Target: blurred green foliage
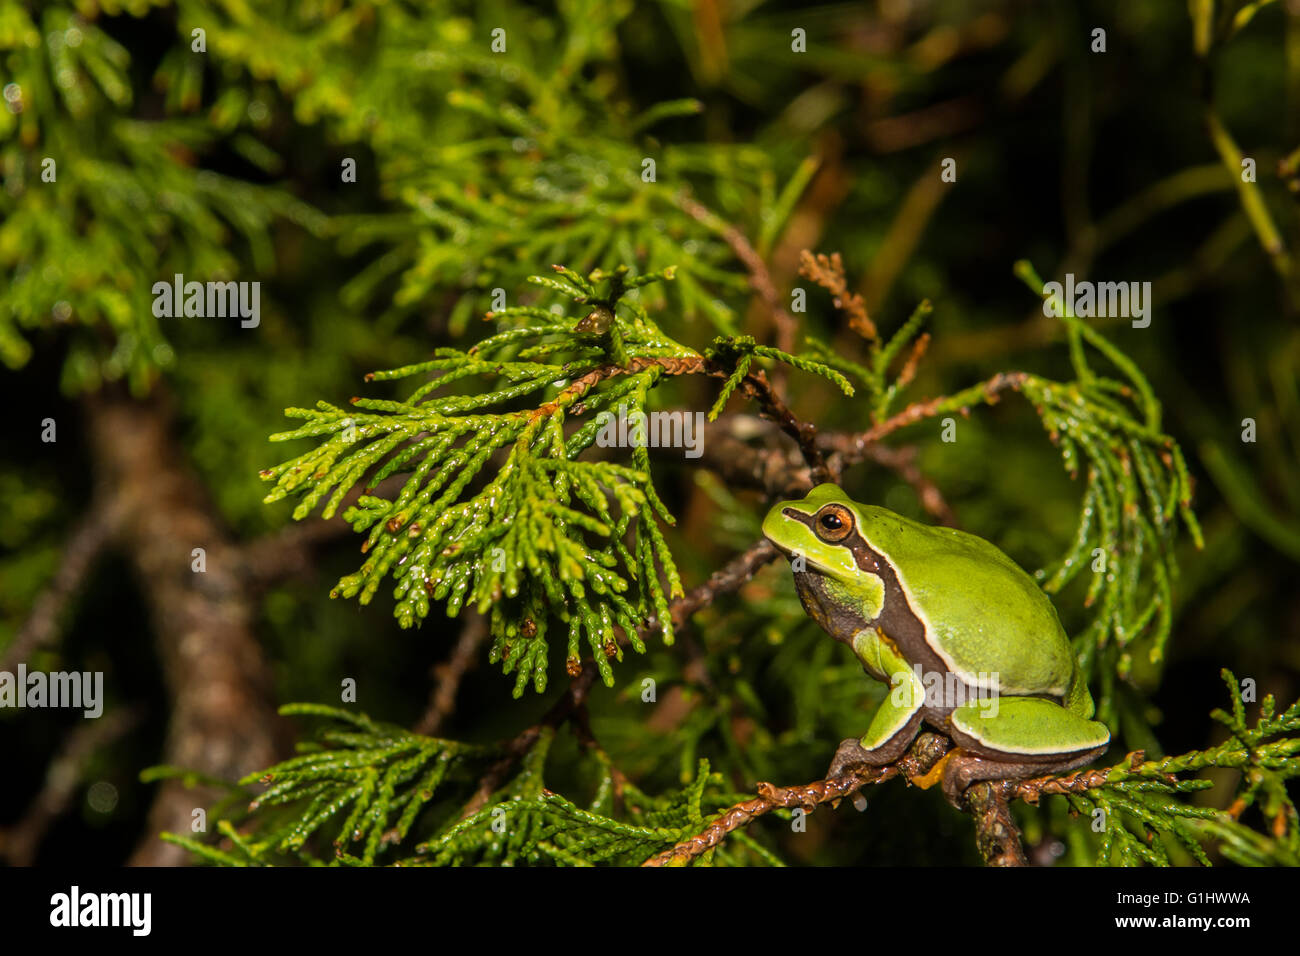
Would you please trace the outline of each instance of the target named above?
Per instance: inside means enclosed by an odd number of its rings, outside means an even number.
[[[1090,323],[1138,367],[1163,410],[1153,427],[1186,448],[1205,549],[1169,537],[1163,558],[1182,575],[1152,606],[1173,628],[1163,656],[1110,657],[1099,672],[1118,746],[1156,756],[1215,747],[1226,734],[1211,718],[1223,665],[1284,702],[1300,697],[1300,598],[1292,587],[1300,557],[1300,299],[1284,256],[1300,242],[1296,151],[1300,140],[1300,23],[1278,3],[1169,4],[1154,0],[1023,6],[1012,1],[838,4],[347,2],[0,2],[0,352],[10,404],[1,477],[0,648],[11,640],[92,490],[88,453],[76,432],[77,405],[100,388],[171,396],[186,449],[223,519],[249,541],[289,521],[289,508],[265,508],[257,473],[280,459],[266,441],[282,409],[318,398],[344,403],[364,373],[421,362],[436,348],[468,349],[485,311],[549,304],[524,281],[556,262],[585,274],[626,264],[642,277],[677,265],[676,281],[645,288],[636,301],[669,338],[701,347],[715,336],[781,336],[727,229],[735,228],[769,265],[780,305],[808,287],[794,351],[862,359],[861,338],[797,271],[799,250],[839,251],[875,323],[891,333],[926,299],[931,342],[908,396],[947,396],[1005,370],[1070,382],[1072,326],[1047,318],[1011,271],[1024,258],[1053,276],[1153,282],[1154,320],[1146,330],[1104,318]],[[526,800],[539,828],[558,814],[575,827],[571,841],[542,836],[522,850],[449,839],[446,861],[504,860],[517,851],[567,863],[581,847],[652,853],[760,779],[792,784],[820,777],[838,739],[860,732],[879,689],[804,616],[783,568],[772,567],[695,617],[672,648],[652,641],[586,702],[598,753],[562,731],[535,755],[563,807],[538,791],[541,768],[523,764],[494,798]],[[935,419],[900,435],[963,527],[990,538],[1028,568],[1046,567],[1068,549],[1093,487],[1064,473],[1032,407],[1012,396],[959,421],[960,441],[943,444]],[[419,637],[400,632],[386,609],[327,602],[330,584],[356,568],[354,542],[323,548],[313,576],[277,586],[261,603],[261,635],[277,670],[279,699],[331,699],[341,674],[358,675],[375,718],[413,724],[425,701],[424,667],[449,655],[459,625],[430,621]],[[798,838],[768,820],[721,862],[788,861],[898,863],[974,861],[967,823],[933,795],[893,787],[871,795],[867,814],[818,812]],[[687,590],[755,540],[763,496],[667,458],[653,462],[656,492],[679,523],[664,538]],[[151,286],[172,276],[262,281],[262,324],[153,317]],[[537,719],[539,703],[510,700],[498,676],[471,672],[442,735],[469,749],[507,738]],[[1097,859],[1096,836],[1056,798],[1018,812],[1029,843],[1079,864]],[[784,386],[795,412],[828,432],[868,429],[870,412],[812,376],[791,375]],[[852,495],[933,521],[900,471],[869,461],[845,474]],[[1282,803],[1242,811],[1263,845],[1207,829],[1238,862],[1283,862],[1285,842],[1268,837]],[[675,378],[656,389],[656,407],[710,408],[718,380]],[[411,839],[433,839],[474,785],[468,772],[440,793]],[[364,786],[407,785],[427,771],[398,731],[372,725],[404,770]],[[1057,601],[1069,632],[1082,635],[1097,617],[1078,580]],[[613,767],[642,798],[617,831],[574,814],[614,815]],[[1189,798],[1201,807],[1226,807],[1240,779],[1228,772]],[[1225,157],[1233,148],[1257,161],[1258,181],[1246,190]],[[387,817],[375,813],[351,862],[368,860]],[[98,634],[54,650],[52,664],[112,639]],[[24,780],[40,777],[39,753],[13,756]],[[144,743],[120,757],[133,770],[157,759]],[[58,446],[39,443],[39,421],[59,419]],[[268,847],[301,818],[269,820]],[[940,181],[943,158],[957,158],[957,182]],[[806,30],[807,54],[790,53],[793,29]],[[318,859],[334,853],[318,840],[298,847]],[[1173,838],[1168,858],[1189,863],[1193,855]],[[1096,26],[1106,29],[1106,52],[1090,51]],[[657,702],[642,701],[643,679],[657,681]],[[559,659],[541,665],[562,688]],[[9,794],[3,816],[31,795]]]

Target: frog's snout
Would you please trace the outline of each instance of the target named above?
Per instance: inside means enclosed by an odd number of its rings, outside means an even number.
[[[786,529],[790,520],[785,513],[788,508],[788,502],[779,502],[768,511],[764,519],[761,529],[764,536],[775,546],[784,553],[789,553],[789,546],[785,543],[788,536]]]

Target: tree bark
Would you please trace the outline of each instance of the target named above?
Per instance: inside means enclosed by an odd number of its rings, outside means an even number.
[[[246,595],[241,551],[220,523],[182,449],[172,437],[164,397],[141,402],[102,393],[88,400],[88,423],[96,477],[115,505],[117,543],[132,561],[149,604],[171,706],[164,758],[165,763],[230,781],[274,763],[286,751],[284,727],[273,706],[268,667],[252,629],[253,609]],[[189,852],[158,840],[161,830],[190,834],[194,808],[209,810],[220,791],[213,787],[186,788],[178,781],[165,782],[148,815],[147,831],[128,862],[132,865],[185,865]],[[193,570],[194,548],[203,548],[206,571]]]

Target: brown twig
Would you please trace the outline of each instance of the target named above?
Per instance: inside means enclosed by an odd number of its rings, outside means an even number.
[[[540,405],[534,410],[520,413],[532,421],[547,417],[573,403],[602,381],[621,375],[632,375],[653,367],[660,367],[666,375],[717,374],[709,371],[707,361],[701,354],[681,357],[632,357],[626,366],[611,363],[597,367],[575,379],[553,399]]]
[[[949,738],[929,731],[918,736],[904,757],[883,767],[860,767],[841,777],[825,779],[800,787],[780,788],[764,782],[756,786],[757,797],[737,804],[715,818],[704,830],[644,862],[643,867],[683,865],[719,845],[727,835],[775,809],[802,807],[810,810],[820,804],[837,801],[869,784],[879,783],[902,774],[908,781],[927,774],[952,747]],[[977,848],[989,866],[1027,866],[1020,833],[1008,806],[1017,799],[1036,805],[1041,796],[1084,792],[1105,785],[1114,768],[1077,771],[1063,776],[1047,776],[1025,780],[985,781],[974,784],[966,792],[966,807],[975,822]],[[1143,751],[1129,753],[1126,764],[1135,770],[1146,759]],[[1171,782],[1177,779],[1172,773],[1164,775]]]
[[[913,343],[897,379],[896,387],[901,391],[911,384],[915,377],[921,361],[929,347],[931,336],[929,332],[924,332]]]
[[[913,403],[889,418],[862,432],[850,434],[831,434],[822,436],[820,448],[833,451],[831,469],[847,467],[865,459],[871,446],[894,432],[945,411],[952,411],[953,396],[938,396],[925,401]],[[977,387],[985,402],[993,402],[1002,392],[1020,390],[1029,378],[1028,372],[1003,372],[996,374]]]
[[[761,411],[794,440],[811,471],[814,484],[838,480],[838,470],[826,459],[818,445],[816,426],[795,416],[773,389],[764,372],[760,370],[748,374],[741,383],[742,390],[759,404]],[[717,363],[710,363],[709,374],[719,377],[726,377],[731,371]]]
[[[1020,833],[1009,810],[1009,803],[1018,799],[1036,806],[1043,795],[1058,795],[1085,792],[1106,785],[1115,767],[1096,769],[1085,769],[1062,776],[1047,776],[1023,780],[987,781],[975,784],[966,791],[967,806],[975,821],[977,846],[989,866],[1022,866],[1027,864],[1020,838]],[[1137,769],[1145,760],[1145,753],[1141,750],[1129,753],[1125,762],[1130,769]],[[1164,774],[1165,779],[1171,783],[1177,780],[1175,774]]]
[[[805,493],[814,486],[812,471],[798,450],[787,446],[753,445],[725,429],[731,421],[758,422],[755,418],[747,416],[731,416],[708,427],[702,445],[703,455],[696,463],[717,475],[729,488],[751,488],[760,491],[769,499],[797,497]],[[680,459],[680,450],[664,449],[658,453]]]
[[[706,581],[670,604],[669,609],[674,628],[681,628],[692,614],[714,601],[722,594],[733,592],[749,581],[760,568],[777,557],[778,553],[774,546],[764,538],[755,543],[716,572]],[[653,619],[638,630],[642,638],[658,631],[658,622]]]
[[[532,420],[547,416],[577,401],[600,382],[616,376],[635,374],[656,366],[669,376],[700,374],[723,379],[729,378],[735,369],[727,363],[708,359],[701,355],[680,357],[639,357],[631,359],[626,366],[611,364],[600,366],[578,377],[554,399],[525,414]],[[818,446],[816,426],[798,418],[779,396],[762,370],[756,370],[746,375],[740,385],[741,391],[759,405],[760,413],[773,421],[794,440],[812,471],[816,482],[834,480],[836,474]]]
[[[916,445],[898,447],[875,443],[864,450],[865,458],[892,470],[913,488],[923,508],[945,526],[958,527],[956,517],[937,485],[923,473],[917,463],[918,450]]]
[[[70,808],[79,789],[90,760],[112,742],[124,736],[138,725],[141,715],[137,710],[121,709],[87,722],[71,733],[60,751],[47,768],[44,785],[20,820],[10,828],[0,832],[0,855],[14,866],[30,866],[35,862],[38,849],[49,827]]]
[[[813,472],[795,449],[750,444],[732,432],[741,430],[752,431],[758,420],[748,416],[732,416],[710,426],[703,442],[703,454],[698,463],[720,477],[731,488],[753,488],[762,492],[767,499],[793,498],[807,493],[815,483]],[[942,524],[952,527],[958,526],[956,516],[937,485],[925,475],[918,465],[919,448],[915,445],[895,446],[875,442],[862,451],[863,459],[890,469],[913,488],[922,507]],[[851,440],[850,433],[820,433],[816,440],[822,452],[833,451]],[[660,454],[678,456],[672,449],[661,449]],[[735,421],[737,428],[727,429]]]
[[[811,808],[826,803],[837,801],[856,792],[866,785],[879,783],[900,775],[910,779],[924,775],[941,759],[951,746],[947,738],[937,734],[925,733],[918,736],[905,756],[893,763],[878,767],[861,767],[839,777],[820,780],[803,786],[780,788],[767,783],[757,784],[758,797],[737,804],[721,814],[704,830],[646,861],[642,866],[655,867],[684,865],[719,845],[728,834],[752,822],[760,816],[779,808]]]
[[[868,314],[866,303],[862,296],[850,290],[846,276],[841,255],[837,252],[830,255],[814,254],[805,249],[801,254],[800,274],[821,286],[833,296],[833,305],[849,317],[850,326],[865,339],[872,342],[878,339],[878,330]]]
[[[427,709],[414,728],[414,732],[426,736],[435,736],[455,708],[456,696],[464,675],[474,667],[478,657],[478,652],[488,635],[487,620],[482,614],[471,613],[462,628],[458,641],[448,660],[437,665],[433,670],[436,681]]]
[[[679,207],[690,216],[718,233],[732,250],[748,273],[751,286],[770,312],[776,336],[776,346],[784,352],[793,352],[796,342],[798,323],[781,302],[780,298],[766,262],[740,230],[689,196],[681,193],[676,200]]]
[[[91,568],[111,536],[117,517],[105,501],[97,500],[78,524],[67,542],[59,567],[50,583],[37,599],[29,616],[0,660],[0,671],[12,672],[18,664],[29,660],[33,652],[54,642],[67,607],[82,587]]]
[[[519,733],[504,746],[504,754],[482,777],[474,794],[461,810],[460,819],[468,818],[486,805],[494,792],[504,784],[514,766],[537,742],[546,728],[555,729],[563,725],[585,701],[598,673],[594,665],[582,669],[578,675],[572,678],[566,691],[548,710],[539,721]]]
[[[1047,776],[1017,781],[1003,782],[1004,796],[1009,800],[1018,799],[1035,806],[1043,795],[1056,795],[1085,792],[1102,786],[1107,783],[1115,767],[1095,769],[1084,769],[1062,776]],[[1145,751],[1139,750],[1128,754],[1123,764],[1134,770],[1143,764],[1146,758]],[[1163,775],[1165,780],[1171,783],[1178,781],[1175,774],[1168,773]]]

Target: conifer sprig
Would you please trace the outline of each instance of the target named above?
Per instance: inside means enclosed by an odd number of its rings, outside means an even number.
[[[1211,862],[1202,844],[1212,840],[1227,859],[1242,865],[1300,865],[1300,815],[1286,788],[1287,781],[1300,776],[1300,700],[1280,714],[1271,694],[1262,699],[1254,727],[1247,723],[1241,683],[1226,669],[1222,672],[1232,703],[1231,712],[1216,709],[1211,715],[1231,733],[1223,743],[1205,750],[1071,775],[1061,782],[1073,810],[1090,817],[1099,809],[1105,822],[1096,857],[1099,865],[1170,865],[1171,859],[1164,837],[1182,847],[1191,857],[1206,866]],[[1180,778],[1178,774],[1193,773],[1209,768],[1233,769],[1241,773],[1238,793],[1227,810],[1190,805],[1173,797],[1213,786],[1209,780]],[[1256,806],[1268,829],[1264,834],[1243,824],[1239,819],[1251,808]],[[1072,787],[1080,782],[1086,785],[1078,791]]]
[[[275,486],[265,501],[300,495],[293,517],[303,519],[318,507],[330,519],[357,485],[365,490],[343,513],[355,531],[367,534],[362,567],[339,581],[332,594],[369,602],[386,577],[395,581],[396,617],[404,628],[422,623],[434,603],[444,602],[449,617],[470,605],[489,617],[493,641],[491,659],[516,676],[515,695],[530,681],[540,693],[546,686],[551,619],[564,626],[568,672],[577,674],[583,654],[591,652],[606,684],[613,683],[611,659],[621,659],[623,643],[644,652],[638,628],[653,617],[668,644],[674,639],[669,601],[683,594],[681,579],[658,521],[675,521],[654,488],[647,445],[634,441],[629,464],[583,458],[613,421],[649,414],[651,392],[666,374],[726,375],[721,404],[747,375],[755,358],[775,359],[829,378],[851,393],[847,380],[821,363],[758,345],[750,338],[718,339],[706,356],[669,338],[635,299],[638,289],[674,277],[674,269],[633,277],[625,267],[583,275],[558,265],[553,276],[534,276],[530,281],[581,308],[582,316],[532,305],[511,307],[489,315],[503,327],[468,350],[442,348],[428,361],[369,375],[371,382],[428,376],[402,400],[354,398],[352,412],[321,401],[315,409],[291,408],[285,414],[306,424],[271,437],[273,441],[315,439],[315,448],[261,472]],[[393,475],[407,475],[395,496],[380,495],[378,486]]]
[[[218,821],[216,842],[168,833],[163,838],[189,849],[200,859],[222,866],[261,866],[296,862],[347,866],[532,865],[589,866],[598,864],[635,865],[681,840],[735,797],[721,788],[724,780],[701,759],[693,779],[678,789],[654,796],[622,780],[622,807],[617,813],[610,800],[612,768],[606,765],[591,802],[585,808],[545,788],[546,767],[557,731],[546,726],[521,760],[518,769],[478,810],[458,812],[477,771],[501,754],[501,749],[421,736],[347,710],[307,704],[284,706],[281,713],[324,720],[314,743],[303,745],[306,752],[241,781],[242,786],[266,786],[244,811]],[[750,857],[771,863],[771,854],[748,841],[723,853],[728,862]]]
[[[928,347],[929,335],[919,333],[932,308],[928,301],[922,301],[903,325],[886,341],[875,321],[869,317],[863,297],[850,291],[841,256],[837,253],[814,255],[806,251],[802,255],[800,274],[826,289],[832,295],[834,305],[847,317],[849,325],[867,344],[869,359],[866,365],[853,361],[828,344],[811,338],[807,341],[811,353],[826,364],[859,380],[866,388],[869,414],[872,422],[879,423],[888,419],[895,402],[913,380],[920,362]],[[900,368],[891,376],[891,369],[902,352],[910,346],[910,352]]]
[[[1161,664],[1172,627],[1173,587],[1179,573],[1174,551],[1178,523],[1185,527],[1197,547],[1202,547],[1202,533],[1191,507],[1193,484],[1180,446],[1161,428],[1161,409],[1145,376],[1127,356],[1058,301],[1054,310],[1065,324],[1075,380],[1064,384],[1027,374],[1020,389],[1032,403],[1072,478],[1084,471],[1086,478],[1079,520],[1070,546],[1058,561],[1037,573],[1045,591],[1059,593],[1086,568],[1092,571],[1083,603],[1094,610],[1090,622],[1074,641],[1090,672],[1095,668],[1102,678],[1103,720],[1115,721],[1114,682],[1131,673],[1133,646],[1141,641],[1151,664]],[[1015,272],[1030,288],[1041,294],[1044,285],[1029,263],[1017,262]],[[1109,362],[1123,378],[1117,379],[1097,372],[1089,361],[1088,348]]]
[[[325,229],[325,216],[284,189],[256,184],[199,165],[198,158],[227,147],[265,165],[276,161],[270,149],[240,130],[243,120],[209,123],[178,115],[146,120],[136,116],[130,53],[90,18],[81,16],[69,4],[0,4],[0,55],[5,61],[5,102],[0,111],[0,164],[5,188],[0,189],[0,364],[19,369],[33,356],[29,335],[54,323],[74,328],[62,383],[71,391],[92,391],[107,382],[124,381],[138,394],[145,394],[160,370],[175,365],[174,329],[157,314],[153,285],[181,273],[207,280],[240,280],[241,262],[251,262],[262,275],[276,267],[271,226],[289,221],[319,235]]]

